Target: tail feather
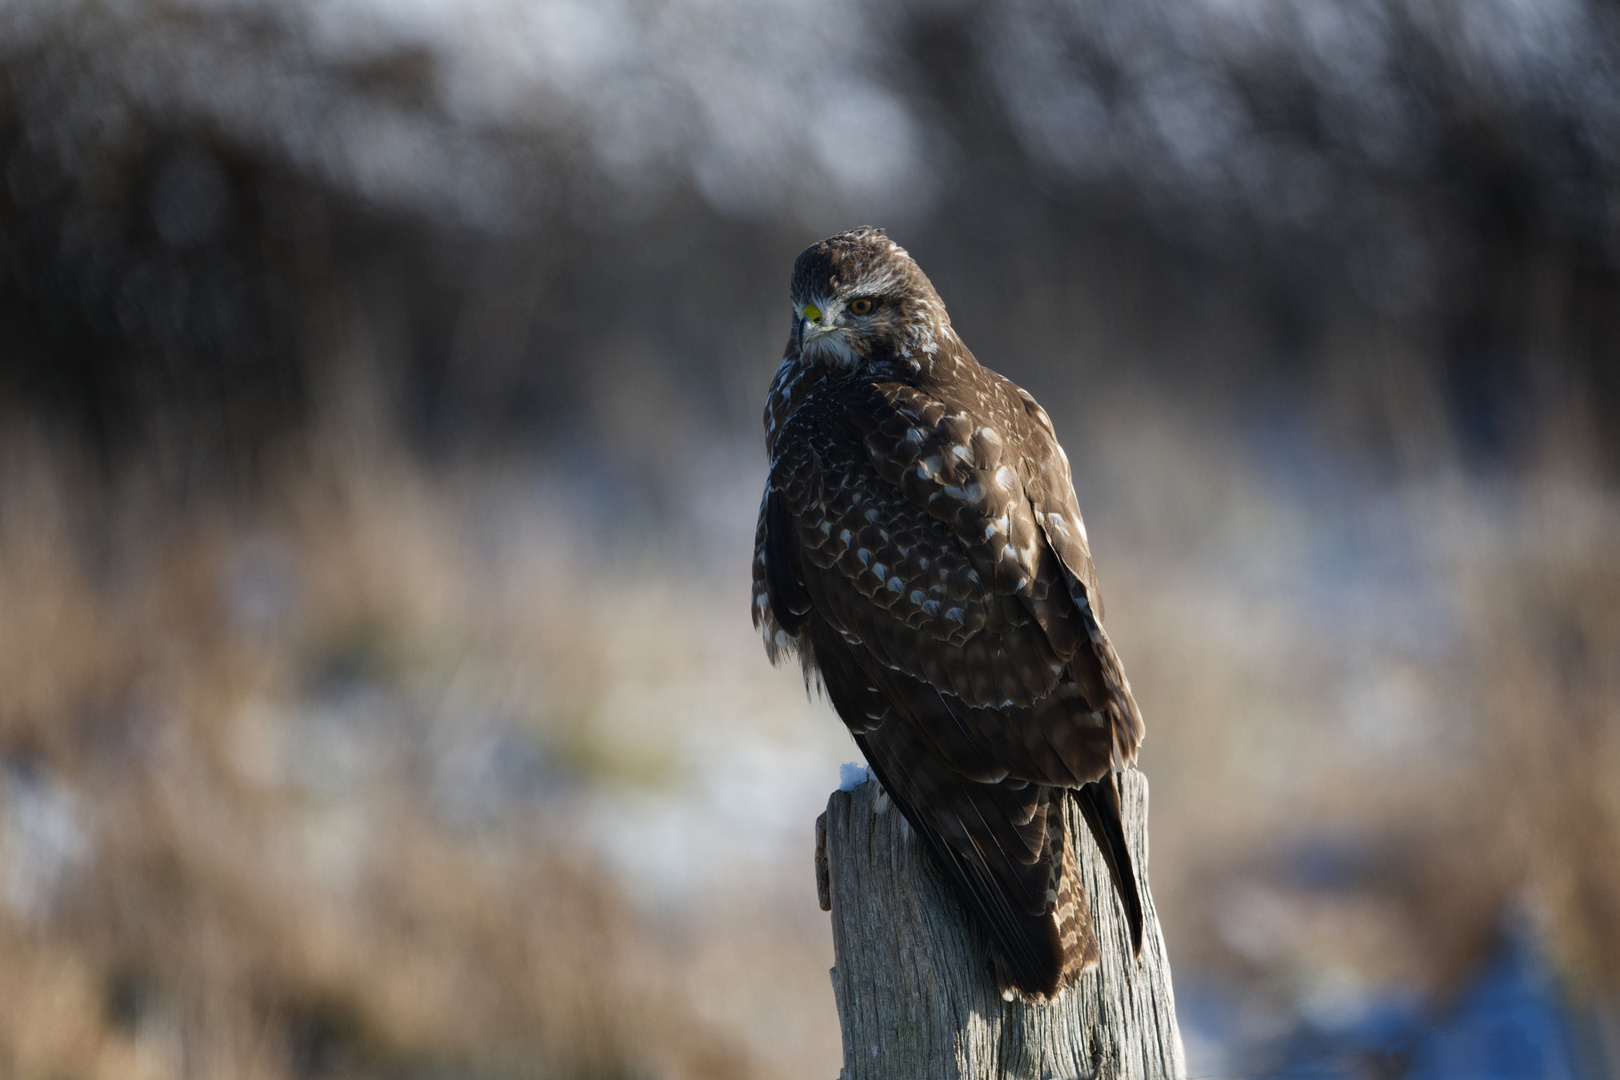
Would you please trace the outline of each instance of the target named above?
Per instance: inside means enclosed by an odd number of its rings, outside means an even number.
[[[1140,956],[1143,940],[1144,914],[1133,862],[1123,829],[1116,775],[1110,771],[1097,781],[1082,786],[1076,793],[1077,800],[1093,836],[1109,868],[1112,880],[1123,904],[1131,934],[1134,955]]]
[[[1034,905],[1015,900],[1015,894],[1032,891],[1004,880],[1009,868],[1005,853],[972,843],[963,851],[943,837],[938,826],[913,806],[905,785],[885,767],[889,749],[869,733],[855,737],[880,783],[926,845],[936,864],[990,935],[1000,986],[1026,997],[1053,997],[1098,960],[1089,910],[1076,872],[1057,873],[1069,848],[1061,843],[1061,818],[1051,818],[1055,843],[1029,871],[1046,874],[1046,895],[1056,894],[1056,902]]]
[[[1057,920],[1059,936],[1062,947],[1063,967],[1059,979],[1059,988],[1070,986],[1100,961],[1100,951],[1092,912],[1080,875],[1076,855],[1076,844],[1070,839],[1064,844],[1061,862],[1061,876],[1053,916]],[[1060,835],[1066,834],[1065,817],[1060,815],[1058,822]]]

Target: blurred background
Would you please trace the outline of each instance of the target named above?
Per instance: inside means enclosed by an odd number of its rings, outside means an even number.
[[[0,5],[0,1075],[22,1078],[811,1078],[839,1070],[829,927],[813,896],[813,821],[855,747],[794,670],[771,670],[748,619],[748,567],[764,462],[760,410],[789,325],[786,276],[801,247],[854,224],[882,224],[921,261],[975,352],[1044,402],[1071,457],[1116,640],[1147,718],[1155,891],[1193,1077],[1603,1077],[1620,1070],[1620,8],[1605,0],[5,0]]]

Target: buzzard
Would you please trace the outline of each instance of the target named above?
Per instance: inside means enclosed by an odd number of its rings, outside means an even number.
[[[1099,960],[1096,933],[1064,822],[1063,801],[1075,798],[1109,865],[1139,953],[1143,910],[1121,823],[1115,773],[1134,760],[1144,727],[1117,655],[1102,626],[1102,604],[1067,461],[1047,414],[1025,390],[980,364],[954,331],[942,300],[915,261],[880,229],[867,227],[832,236],[799,254],[790,281],[793,327],[764,411],[770,471],[758,521],[753,569],[753,616],[773,663],[794,652],[851,731],[876,776],[990,936],[1002,991],[1031,1000],[1054,996]]]

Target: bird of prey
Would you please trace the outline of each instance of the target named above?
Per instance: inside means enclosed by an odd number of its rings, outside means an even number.
[[[854,736],[875,775],[989,934],[1002,993],[1034,1000],[1055,996],[1098,961],[1098,942],[1063,815],[1064,799],[1076,799],[1107,861],[1139,954],[1143,909],[1122,828],[1115,774],[1134,760],[1144,727],[1119,660],[1102,626],[1102,604],[1067,460],[1046,413],[1025,390],[980,364],[956,334],[942,301],[918,264],[880,229],[865,227],[830,237],[799,254],[791,276],[792,329],[764,411],[770,472],[759,516],[753,567],[753,617],[773,662],[795,652]]]

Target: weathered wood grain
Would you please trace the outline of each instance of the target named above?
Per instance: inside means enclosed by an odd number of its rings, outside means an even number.
[[[842,1080],[1179,1080],[1186,1074],[1165,948],[1147,882],[1147,785],[1134,768],[1120,777],[1124,826],[1142,882],[1146,923],[1141,961],[1130,956],[1130,935],[1104,861],[1072,799],[1065,814],[1070,837],[1077,838],[1080,868],[1097,924],[1102,963],[1051,1003],[1004,1002],[995,983],[988,941],[928,859],[902,815],[891,806],[874,779],[832,795],[817,835],[824,829],[825,849],[818,853],[818,882],[831,907],[836,959],[832,977],[845,1047]]]

